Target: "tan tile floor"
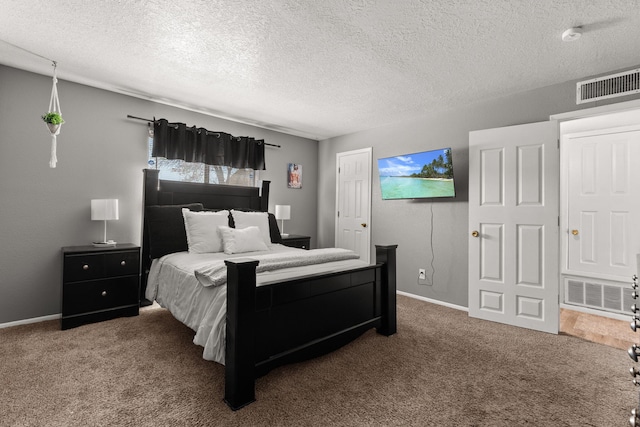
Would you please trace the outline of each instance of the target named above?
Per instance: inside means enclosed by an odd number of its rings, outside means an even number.
[[[629,321],[613,319],[566,309],[561,309],[560,318],[560,332],[570,335],[580,337],[587,340],[626,350],[634,343],[640,344],[640,329],[636,332],[632,331],[630,327],[631,316],[629,316]]]

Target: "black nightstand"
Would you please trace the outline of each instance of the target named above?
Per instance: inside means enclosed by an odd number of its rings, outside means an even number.
[[[298,235],[292,234],[287,235],[289,236],[282,236],[282,244],[286,246],[299,248],[309,250],[310,248],[310,236]]]
[[[62,247],[63,259],[62,309],[61,329],[67,329],[87,323],[96,322],[123,316],[134,316],[139,314],[140,271],[140,246],[124,243],[109,247],[79,246]]]

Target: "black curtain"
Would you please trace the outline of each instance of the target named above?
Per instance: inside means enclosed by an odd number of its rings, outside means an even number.
[[[264,140],[256,140],[251,137],[236,137],[227,133],[210,131],[204,128],[188,127],[183,123],[170,123],[165,119],[159,119],[154,122],[154,135],[152,157],[163,157],[169,159],[179,159],[189,162],[197,162],[212,165],[226,166],[239,169],[250,168],[256,170],[265,170],[264,147]]]

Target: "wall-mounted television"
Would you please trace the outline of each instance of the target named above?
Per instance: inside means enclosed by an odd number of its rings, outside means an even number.
[[[447,148],[434,150],[426,151],[378,159],[378,166],[382,196],[382,200],[403,199],[444,198],[455,198],[455,190],[451,149]]]

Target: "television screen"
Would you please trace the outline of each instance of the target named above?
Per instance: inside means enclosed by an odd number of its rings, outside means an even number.
[[[378,165],[382,200],[455,197],[455,192],[451,148],[440,149],[378,159]]]

